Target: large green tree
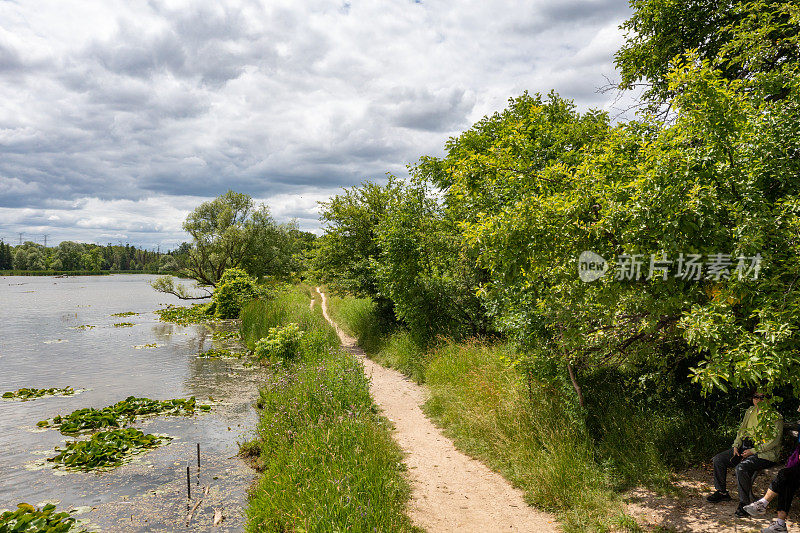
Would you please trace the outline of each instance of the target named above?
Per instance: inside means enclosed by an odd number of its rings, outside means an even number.
[[[190,213],[182,227],[193,237],[193,245],[189,253],[187,269],[191,276],[202,284],[214,286],[221,277],[226,269],[239,267],[246,260],[248,248],[252,241],[256,223],[273,224],[266,207],[261,207],[254,222],[254,202],[249,195],[229,191],[213,200],[203,203]]]
[[[309,246],[309,235],[299,231],[295,222],[279,225],[272,217],[266,205],[255,206],[253,199],[246,194],[229,191],[213,200],[202,203],[188,215],[183,227],[193,238],[191,245],[182,245],[176,254],[187,273],[201,285],[216,287],[226,270],[240,268],[251,276],[264,277],[287,278],[295,274],[301,263],[297,258],[301,251]],[[156,290],[172,294],[184,299],[198,299],[211,297],[211,291],[201,296],[193,296],[183,287],[175,284],[171,277],[162,277],[153,284]]]
[[[395,179],[390,179],[386,185],[367,182],[360,186],[347,189],[341,194],[333,197],[328,201],[320,203],[320,216],[325,234],[317,240],[312,264],[317,277],[335,289],[349,292],[362,297],[366,296],[385,301],[387,297],[381,292],[376,271],[377,261],[381,253],[380,244],[377,239],[378,226],[386,216],[388,207],[399,194],[400,186]]]
[[[439,195],[439,190],[425,179],[426,173],[414,167],[412,179],[405,183],[398,182],[397,194],[392,198],[376,230],[376,238],[380,251],[375,270],[381,293],[392,301],[396,317],[404,322],[420,343],[425,344],[438,335],[453,337],[485,334],[488,328],[487,317],[475,293],[482,278],[482,271],[475,266],[475,258],[464,245],[458,222]]]

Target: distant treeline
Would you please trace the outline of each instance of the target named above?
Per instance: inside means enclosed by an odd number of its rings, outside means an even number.
[[[118,271],[114,270],[89,271],[85,270],[73,271],[34,270],[0,270],[0,276],[89,276],[100,275],[123,274],[146,274],[169,275],[180,277],[187,277],[182,272],[162,271],[151,272],[139,270],[122,270]]]
[[[54,247],[48,247],[29,241],[17,246],[13,246],[0,240],[0,270],[9,275],[49,275],[86,273],[95,274],[103,272],[129,272],[170,273],[178,272],[184,264],[189,244],[185,243],[175,250],[163,253],[144,249],[129,245],[101,245],[64,241]]]

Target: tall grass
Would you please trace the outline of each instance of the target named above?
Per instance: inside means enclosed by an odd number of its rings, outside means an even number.
[[[520,373],[508,363],[513,360],[514,350],[508,344],[488,345],[477,342],[463,343],[444,342],[434,349],[426,373],[426,381],[430,391],[430,399],[425,406],[426,412],[462,450],[482,461],[524,490],[527,501],[538,508],[557,513],[562,520],[565,531],[601,531],[613,525],[622,514],[620,502],[612,491],[609,475],[596,460],[596,450],[589,439],[584,438],[582,428],[574,423],[563,410],[562,399],[556,389],[540,384],[529,390]]]
[[[318,305],[310,311],[308,288],[294,286],[271,300],[251,303],[242,312],[242,336],[250,346],[273,327],[295,322],[315,341],[301,343],[298,361],[272,366],[272,374],[261,391],[257,404],[261,413],[256,439],[242,446],[243,455],[252,457],[254,465],[263,473],[250,495],[247,531],[257,532],[268,531],[415,531],[404,511],[411,493],[403,471],[401,452],[392,439],[386,421],[380,417],[369,393],[369,384],[360,361],[338,348],[338,337],[321,315]]]
[[[331,296],[328,300],[331,316],[344,330],[357,339],[359,344],[374,360],[386,366],[399,370],[419,383],[425,381],[425,370],[428,364],[428,352],[419,345],[408,331],[388,322],[385,317],[379,317],[375,303],[369,298],[359,298]]]
[[[248,349],[253,350],[257,341],[262,338],[267,336],[270,328],[291,323],[296,323],[319,344],[334,347],[338,346],[339,340],[334,328],[330,326],[321,314],[319,306],[315,305],[313,309],[309,309],[310,295],[310,287],[297,285],[288,287],[276,293],[272,298],[253,301],[244,306],[240,316],[242,320],[240,330],[242,340],[246,343]]]
[[[385,318],[379,316],[376,304],[369,298],[342,297],[326,293],[329,312],[334,321],[350,335],[358,339],[359,345],[370,354],[375,354],[381,351],[390,334],[397,328]]]

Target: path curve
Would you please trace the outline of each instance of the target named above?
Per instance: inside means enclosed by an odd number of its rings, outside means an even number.
[[[421,407],[425,400],[425,389],[394,370],[386,368],[367,358],[355,339],[343,332],[328,314],[326,295],[317,287],[317,291],[321,297],[321,310],[326,320],[336,329],[344,349],[362,359],[366,373],[371,377],[371,392],[374,399],[395,426],[394,437],[405,453],[412,493],[409,514],[414,524],[432,533],[447,532],[558,532],[557,522],[553,516],[535,510],[525,503],[522,492],[480,462],[461,453],[422,412]]]

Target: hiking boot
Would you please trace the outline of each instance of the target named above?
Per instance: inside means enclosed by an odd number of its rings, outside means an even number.
[[[734,514],[737,518],[750,518],[750,514],[749,514],[744,510],[744,506],[740,504],[737,508]]]
[[[786,533],[789,531],[785,525],[781,525],[776,521],[768,527],[761,530],[762,533]]]
[[[764,515],[768,505],[768,503],[765,503],[759,500],[744,506],[743,508],[745,512],[752,516]]]
[[[710,495],[706,498],[708,502],[715,503],[725,501],[731,501],[732,498],[728,492],[716,491]]]

